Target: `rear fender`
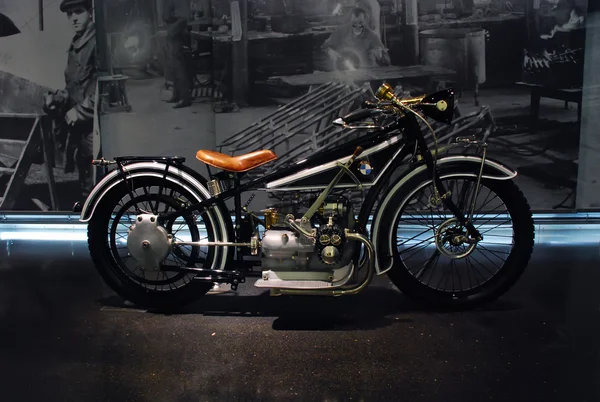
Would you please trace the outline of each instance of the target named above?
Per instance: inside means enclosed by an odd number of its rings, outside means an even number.
[[[179,167],[171,166],[166,171],[166,164],[158,161],[151,162],[141,162],[129,164],[124,166],[125,175],[121,174],[120,170],[116,169],[109,173],[95,186],[86,200],[83,206],[80,217],[80,222],[89,222],[93,215],[99,203],[110,190],[126,180],[142,177],[155,177],[161,179],[165,179],[181,185],[189,192],[197,196],[199,202],[211,197],[206,185],[206,181],[202,176],[195,172],[190,172],[190,169],[183,166]]]
[[[198,203],[211,197],[206,185],[206,180],[200,174],[185,166],[169,166],[165,176],[166,163],[158,161],[152,162],[144,162],[132,163],[124,166],[125,175],[121,174],[120,170],[116,169],[106,175],[94,188],[84,203],[79,220],[85,223],[92,219],[98,205],[111,189],[127,180],[145,177],[151,177],[159,179],[164,179],[182,186],[187,191],[196,197]],[[220,241],[227,242],[232,241],[232,221],[223,202],[218,202],[214,208],[210,208],[208,212],[208,218],[211,224],[217,231],[216,235]],[[224,247],[221,260],[215,259],[213,268],[225,267],[234,248]]]
[[[392,268],[391,244],[384,248],[379,247],[378,243],[386,241],[386,233],[387,225],[380,220],[386,208],[396,206],[389,203],[396,193],[411,179],[427,169],[427,165],[423,164],[412,170],[411,170],[404,175],[394,184],[390,187],[382,201],[378,206],[373,218],[371,229],[371,237],[375,248],[378,252],[375,268],[377,275],[381,275],[387,272]],[[461,170],[472,171],[474,167],[480,168],[482,161],[482,157],[472,156],[455,155],[441,158],[437,161],[437,166],[456,167],[456,175],[465,176],[477,177],[477,175],[472,173],[462,173]],[[490,180],[509,180],[513,179],[517,176],[517,172],[496,161],[486,158],[482,178]],[[454,174],[444,174],[440,178],[452,177]]]

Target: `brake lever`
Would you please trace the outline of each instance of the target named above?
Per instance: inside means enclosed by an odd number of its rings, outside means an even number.
[[[382,129],[382,126],[377,124],[359,124],[355,125],[351,123],[347,123],[341,118],[337,118],[331,123],[334,125],[345,129],[360,130],[378,130]],[[372,110],[371,114],[371,118],[378,118],[374,115],[386,114],[386,111],[382,109],[370,109]]]
[[[393,106],[394,105],[390,102],[374,102],[366,100],[362,102],[362,107],[366,109],[379,109],[391,106]]]

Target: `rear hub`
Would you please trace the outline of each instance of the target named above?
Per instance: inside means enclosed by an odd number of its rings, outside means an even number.
[[[136,221],[129,229],[127,243],[128,248],[131,255],[141,266],[145,271],[159,271],[162,263],[167,257],[171,250],[171,237],[163,227],[158,225],[158,220],[156,215],[150,214],[142,214],[137,216]]]

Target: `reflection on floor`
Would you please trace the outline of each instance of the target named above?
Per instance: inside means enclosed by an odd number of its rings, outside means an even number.
[[[599,376],[600,303],[599,230],[554,230],[549,226],[541,228],[531,265],[519,284],[500,300],[476,312],[444,313],[424,311],[397,292],[385,277],[377,279],[367,291],[359,296],[339,298],[271,298],[248,283],[235,294],[208,296],[178,314],[161,315],[128,308],[101,281],[90,262],[84,241],[3,241],[0,262],[0,366],[4,401],[153,401],[288,401],[406,400],[415,401],[600,401]],[[5,227],[1,238],[7,239],[13,231]]]

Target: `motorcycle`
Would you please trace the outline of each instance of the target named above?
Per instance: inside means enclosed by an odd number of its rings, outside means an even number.
[[[423,96],[400,98],[386,82],[358,109],[333,121],[333,125],[365,134],[262,176],[247,174],[278,159],[274,152],[266,148],[236,157],[210,150],[198,150],[196,158],[207,165],[208,180],[184,164],[184,157],[124,157],[91,162],[107,170],[83,204],[75,207],[81,222],[87,222],[90,256],[103,279],[117,294],[132,303],[149,308],[174,308],[191,302],[208,293],[215,284],[229,284],[234,292],[249,277],[258,276],[254,286],[270,290],[271,295],[304,295],[331,296],[352,295],[363,291],[376,275],[386,274],[393,284],[407,296],[434,308],[467,309],[498,299],[515,284],[528,265],[534,245],[534,226],[528,201],[513,180],[518,173],[487,156],[487,144],[472,137],[460,137],[441,149],[428,119],[447,124],[451,123],[455,102],[454,90],[448,89]],[[242,206],[242,193],[264,190],[273,200],[257,213],[248,208],[255,194]],[[434,133],[434,150],[428,146],[422,126]],[[421,252],[416,265],[408,260]],[[234,209],[230,211],[226,202],[233,199]]]

